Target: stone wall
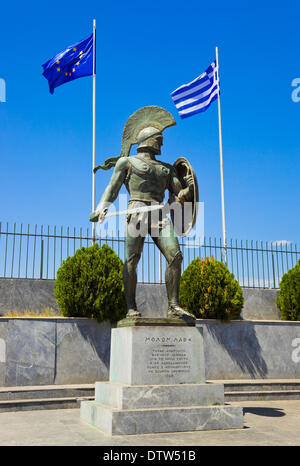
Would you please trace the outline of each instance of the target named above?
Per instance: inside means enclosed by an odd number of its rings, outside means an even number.
[[[55,280],[23,279],[0,278],[0,315],[4,315],[9,312],[43,311],[45,309],[50,308],[56,311],[59,316],[60,312],[54,295],[54,290]]]
[[[41,311],[47,308],[52,308],[59,316],[60,312],[54,296],[54,290],[55,280],[17,279],[2,278],[0,281],[0,315],[4,315],[8,312],[13,311],[24,312],[29,310],[34,311]],[[278,294],[278,290],[253,288],[243,288],[243,293],[245,301],[241,317],[247,320],[276,320],[280,319],[280,312],[276,305],[276,301]],[[161,316],[162,309],[165,317],[167,312],[167,299],[165,285],[153,284],[143,284],[139,283],[137,287],[137,304],[144,317],[152,317]]]
[[[197,320],[197,326],[203,328],[206,375],[207,379],[249,379],[253,378],[272,379],[300,379],[300,322],[276,321],[233,321],[226,323],[214,320]]]
[[[0,386],[46,385],[61,384],[93,383],[97,380],[107,380],[109,376],[111,326],[107,323],[98,324],[95,320],[68,318],[10,318],[0,317]]]
[[[91,383],[108,380],[109,374],[111,327],[108,323],[99,323],[94,320],[58,317],[50,318],[0,317],[0,386],[42,385]],[[227,323],[211,320],[197,320],[197,328],[202,327],[203,331],[206,379],[296,379],[300,379],[300,322],[268,321],[234,321]]]
[[[247,320],[280,320],[280,311],[276,304],[276,301],[280,290],[274,289],[246,288],[243,288],[244,305],[242,311],[241,315],[242,319]]]

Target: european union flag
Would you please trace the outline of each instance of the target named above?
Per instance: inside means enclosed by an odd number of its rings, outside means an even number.
[[[43,75],[48,81],[50,93],[53,94],[55,88],[65,83],[84,76],[88,76],[93,74],[93,34],[84,40],[68,47],[68,48],[54,56],[54,57],[42,65],[44,70]]]

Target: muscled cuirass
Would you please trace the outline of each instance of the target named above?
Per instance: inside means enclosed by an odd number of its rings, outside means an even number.
[[[127,189],[130,195],[130,199],[131,201],[135,200],[149,202],[163,202],[165,191],[169,186],[172,173],[172,166],[168,164],[158,161],[146,160],[137,156],[131,156],[129,160],[130,165],[125,183]]]

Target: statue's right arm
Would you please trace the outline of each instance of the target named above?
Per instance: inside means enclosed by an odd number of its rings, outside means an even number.
[[[94,221],[94,222],[103,220],[108,209],[111,203],[113,203],[116,199],[123,183],[124,183],[129,165],[128,158],[126,157],[121,157],[117,162],[112,176],[110,181],[102,196],[100,201],[95,211],[90,214],[90,221]]]

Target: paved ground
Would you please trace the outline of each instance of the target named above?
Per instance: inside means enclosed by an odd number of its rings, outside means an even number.
[[[248,445],[300,445],[300,400],[293,401],[273,401],[233,402],[229,404],[242,406],[244,410],[244,428],[235,430],[176,433],[109,437],[80,419],[79,414],[79,409],[72,409],[27,411],[0,413],[0,446],[36,446],[40,445],[59,446],[63,445],[70,446],[157,446]]]

